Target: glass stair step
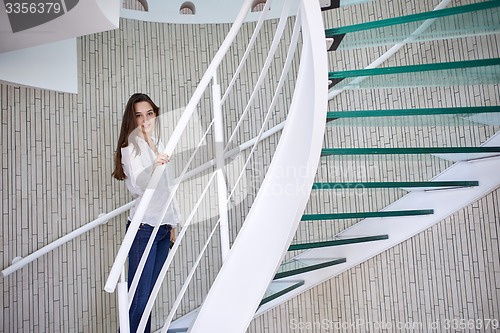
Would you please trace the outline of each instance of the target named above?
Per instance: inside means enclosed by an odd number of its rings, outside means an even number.
[[[403,109],[387,110],[366,110],[354,111],[328,112],[327,115],[328,126],[337,126],[341,127],[350,126],[361,126],[368,127],[383,126],[385,127],[394,126],[406,127],[413,126],[478,126],[487,125],[496,126],[500,125],[500,106],[490,106],[488,107],[472,107],[438,108]]]
[[[378,181],[397,182],[404,181],[413,182],[428,181],[433,179],[442,171],[455,163],[432,154],[383,154],[365,155],[361,154],[359,155],[331,155],[322,157],[317,174],[316,181],[355,182],[369,182]],[[446,154],[455,157],[460,155]],[[477,154],[483,156],[489,154]],[[380,191],[380,189],[374,189]]]
[[[442,70],[459,69],[469,68],[484,67],[500,65],[500,58],[493,58],[489,59],[469,60],[462,61],[437,63],[399,66],[384,67],[365,69],[349,70],[333,72],[329,72],[329,79],[340,79],[364,76],[375,76],[393,74],[416,73]]]
[[[264,296],[259,305],[259,307],[293,290],[298,288],[304,284],[304,280],[299,280],[291,281],[272,281],[269,285],[265,292]],[[189,331],[189,327],[180,327],[176,328],[169,328],[166,333],[184,333]]]
[[[364,69],[329,72],[328,77],[331,82],[328,88],[343,89],[345,90],[354,89],[392,88],[413,87],[428,87],[460,85],[497,84],[500,73],[500,58],[471,60],[452,62],[412,65]]]
[[[351,189],[380,188],[435,188],[458,187],[466,187],[479,186],[478,181],[422,181],[418,182],[318,182],[313,184],[313,190],[328,190]]]
[[[259,305],[260,306],[269,302],[303,285],[304,285],[304,280],[300,280],[296,281],[272,281],[266,291],[262,300]]]
[[[321,156],[342,155],[362,155],[385,154],[459,154],[482,153],[500,153],[500,147],[496,146],[491,146],[485,147],[481,147],[417,147],[395,148],[326,148],[322,149]]]
[[[279,269],[274,278],[275,280],[291,276],[308,272],[328,267],[346,262],[346,258],[329,259],[321,258],[316,259],[292,259],[282,264]]]
[[[417,210],[405,210],[389,211],[367,212],[361,212],[339,213],[317,214],[304,214],[301,219],[301,221],[315,221],[326,220],[349,219],[367,218],[382,217],[401,217],[408,216],[427,215],[435,213],[433,209],[421,209]]]
[[[327,118],[331,119],[346,118],[371,117],[387,117],[396,116],[431,115],[454,114],[465,116],[471,114],[500,112],[500,106],[480,106],[478,107],[461,107],[439,108],[425,108],[403,109],[379,110],[367,110],[345,111],[336,112],[334,111],[327,113]]]
[[[269,285],[265,292],[264,296],[259,305],[260,306],[269,302],[287,293],[304,285],[304,280],[293,280],[281,281],[272,281]],[[176,327],[174,328],[172,327],[167,330],[167,333],[184,333],[189,331],[189,327]],[[182,324],[178,326],[183,326]]]
[[[342,43],[338,42],[336,46],[329,49],[330,51],[387,45],[401,42],[406,39],[412,42],[435,40],[468,36],[494,34],[500,30],[500,15],[498,9],[500,2],[496,1],[486,1],[478,3],[459,6],[380,20],[324,30],[326,37],[342,41]],[[434,19],[429,28],[416,34],[413,33],[428,19]]]
[[[291,244],[288,251],[303,250],[317,248],[336,246],[368,242],[383,240],[389,239],[389,235],[385,234],[386,235],[366,236],[362,237],[342,238],[337,239],[329,241],[316,242],[304,243]]]

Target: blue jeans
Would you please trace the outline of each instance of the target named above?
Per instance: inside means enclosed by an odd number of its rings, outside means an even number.
[[[170,246],[170,239],[171,227],[168,225],[161,225],[158,230],[145,265],[135,293],[134,298],[129,310],[130,330],[131,333],[136,332],[141,318],[155,283],[168,254]],[[154,227],[147,224],[141,224],[139,228],[129,253],[128,284],[130,289],[133,278],[150,237],[153,231]],[[150,316],[144,332],[151,332],[151,316]],[[127,224],[127,230],[130,223],[130,220]]]

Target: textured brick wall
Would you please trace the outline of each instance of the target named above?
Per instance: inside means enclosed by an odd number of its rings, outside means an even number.
[[[149,93],[166,116],[162,119],[167,139],[184,107],[229,29],[229,25],[175,25],[122,20],[120,29],[78,38],[79,93],[74,95],[4,84],[0,85],[1,115],[2,197],[0,204],[2,214],[0,259],[2,269],[7,267],[15,256],[25,256],[91,221],[104,212],[108,212],[130,201],[130,196],[123,183],[112,179],[113,157],[125,103],[133,92]],[[125,231],[126,213],[64,245],[12,275],[0,280],[2,290],[0,332],[117,332],[116,294],[104,293],[103,287]],[[189,270],[216,221],[217,208],[213,186],[195,216],[195,221],[170,271],[154,312],[167,313]],[[258,50],[244,69],[225,105],[227,140],[236,125],[237,114],[241,114],[249,98],[270,44],[276,25],[275,21],[266,23],[258,41]],[[234,239],[264,173],[251,174],[252,169],[264,170],[277,143],[278,134],[259,145],[233,201],[237,206],[231,210],[231,234]],[[239,144],[256,136],[275,87],[291,32],[290,23],[271,67],[271,76],[266,79],[235,138]],[[203,299],[220,264],[219,236],[217,231],[194,277],[194,282],[179,310],[182,314],[197,307]],[[193,121],[189,125],[192,131],[182,137],[172,164],[172,174],[178,175],[201,138],[211,120],[211,100],[208,92],[202,98]],[[255,23],[248,23],[243,29],[218,72],[223,91],[229,83],[229,72],[235,70],[247,44]],[[178,199],[185,220],[209,178],[206,172],[180,186]],[[283,120],[294,75],[290,75],[290,79],[268,126],[274,126]],[[192,165],[197,166],[211,158],[213,153],[213,136],[210,131]],[[244,153],[228,167],[229,180],[233,186],[248,153]]]

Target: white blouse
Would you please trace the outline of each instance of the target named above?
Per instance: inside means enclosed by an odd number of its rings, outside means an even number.
[[[121,149],[124,172],[126,176],[125,183],[128,189],[136,200],[134,207],[130,210],[130,214],[129,218],[132,219],[145,191],[153,173],[153,165],[156,155],[144,139],[137,137],[137,143],[140,149],[140,155],[136,150],[135,146],[131,144]],[[142,223],[146,223],[153,226],[156,225],[161,218],[171,191],[170,178],[168,174],[168,170],[165,170],[154,193],[149,205],[143,218]],[[174,197],[168,208],[160,224],[168,224],[175,228],[180,219],[179,211]],[[160,141],[157,146],[158,150],[162,151],[164,147]]]

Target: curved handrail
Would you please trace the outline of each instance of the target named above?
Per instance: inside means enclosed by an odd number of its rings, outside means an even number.
[[[50,243],[24,257],[19,257],[13,260],[12,264],[1,271],[2,276],[5,277],[24,267],[30,263],[70,241],[80,236],[118,216],[130,210],[136,202],[133,200],[109,212],[101,214],[98,218],[93,220]],[[251,139],[230,150],[224,154],[224,159],[233,159],[241,152],[252,147],[257,142],[261,141],[282,130],[286,122],[283,122],[264,132],[262,136]],[[187,172],[182,176],[175,179],[175,183],[183,182],[202,173],[215,165],[215,159],[212,159],[207,162]]]
[[[272,111],[277,101],[278,96],[285,82],[285,79],[289,71],[298,42],[300,25],[299,15],[297,15],[297,20],[293,32],[287,57],[285,61],[282,73],[272,101],[269,107],[260,131],[257,137],[244,144],[245,148],[252,148],[246,161],[243,166],[239,176],[234,185],[232,190],[227,199],[227,203],[230,201],[239,183],[250,160],[252,155],[261,139],[266,135],[264,129],[268,122]],[[164,324],[161,332],[164,333],[166,332],[172,320],[193,276],[206,249],[220,222],[220,218],[213,227],[211,232],[191,268],[186,280],[185,280],[181,289]],[[168,257],[161,271],[157,281],[154,286],[153,291],[150,297],[141,321],[140,329],[144,327],[150,312],[153,306],[153,302],[157,295],[163,280],[168,269],[177,250],[179,242],[177,242],[172,249],[172,255]],[[180,241],[183,237],[189,225],[190,225],[195,212],[197,208],[200,204],[203,197],[214,178],[215,174],[214,172],[186,223],[179,236]],[[273,134],[282,127],[274,127]],[[284,8],[285,13],[289,8]],[[277,35],[281,34],[278,30]]]
[[[243,5],[228,34],[199,83],[186,107],[173,132],[163,152],[170,156],[173,154],[174,150],[190,120],[195,110],[195,109],[210,81],[214,75],[217,68],[222,61],[225,54],[229,49],[239,30],[247,14],[250,10],[252,2],[251,0],[246,0]],[[153,196],[153,194],[165,169],[164,165],[156,168],[144,193],[141,202],[138,206],[117,254],[115,261],[112,267],[105,285],[104,290],[111,293],[115,290],[120,275],[137,232],[140,223]]]
[[[165,167],[158,167],[154,172],[140,203],[137,208],[121,246],[119,250],[105,286],[105,291],[112,292],[118,283],[120,270],[123,266],[138,229],[138,226],[144,215],[163,171]],[[164,151],[168,156],[172,154],[198,103],[208,84],[211,79],[216,77],[215,71],[220,63],[241,25],[237,20],[231,29],[223,44],[216,55],[199,84],[173,132],[171,137]],[[284,6],[283,12],[277,32],[273,41],[270,53],[267,58],[262,72],[258,80],[257,86],[261,85],[266,74],[270,65],[272,56],[277,48],[278,42],[282,35],[288,14],[289,6]],[[131,289],[128,296],[129,303],[122,296],[120,303],[120,310],[125,306],[124,303],[130,304],[130,300],[133,299],[133,294],[138,283],[139,277],[146,260],[154,238],[159,226],[156,226],[154,229],[140,262],[136,274],[133,279]],[[157,296],[152,294],[147,304],[138,327],[139,330],[144,329],[146,322],[155,300]],[[169,197],[166,204],[167,208],[172,201],[179,184],[178,182],[174,188]],[[201,141],[186,166],[180,178],[182,179],[197,151],[201,144]],[[248,13],[250,6],[250,1],[248,0],[242,7],[241,13]],[[265,125],[264,124],[252,149],[252,153],[263,134]],[[166,261],[163,270],[166,270],[172,259],[173,255],[170,255],[170,259]],[[155,290],[162,283],[162,279],[158,279],[155,285]],[[209,131],[214,121],[213,119],[205,135]],[[121,315],[126,315],[126,311],[119,311]],[[266,124],[269,119],[269,112],[266,118]],[[127,325],[125,324],[124,329],[127,330]],[[272,105],[275,104],[274,98]],[[242,173],[246,170],[243,168]]]

